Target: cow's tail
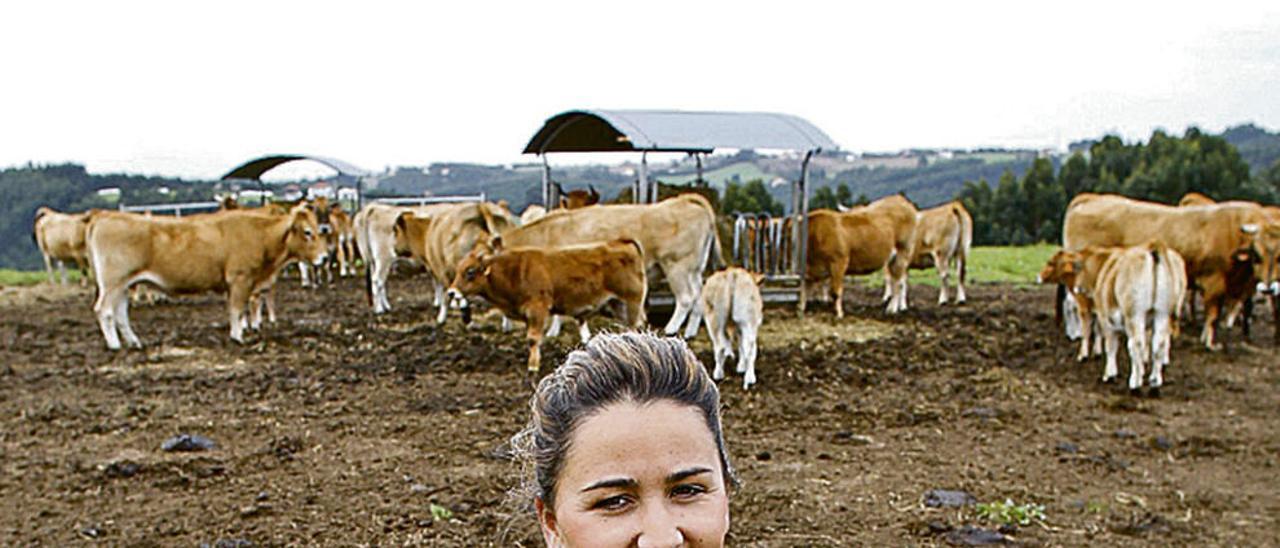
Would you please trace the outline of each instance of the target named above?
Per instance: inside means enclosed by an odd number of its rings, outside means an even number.
[[[353,223],[356,225],[356,244],[364,263],[365,276],[364,277],[364,287],[367,303],[373,307],[373,255],[370,248],[369,233],[368,208],[357,212]]]
[[[1063,325],[1067,293],[1066,285],[1060,283],[1057,284],[1055,309],[1055,325],[1059,326]]]
[[[1167,248],[1162,242],[1156,241],[1149,245],[1149,250],[1152,260],[1152,292],[1150,304],[1150,309],[1152,313],[1156,313],[1156,306],[1159,293],[1159,284],[1161,255],[1167,253]]]
[[[707,247],[707,255],[704,259],[702,268],[704,272],[709,263],[716,270],[722,269],[726,264],[722,255],[722,250],[718,235],[717,217],[714,209],[708,200],[702,195],[695,193],[686,193],[678,197],[686,199],[700,206],[706,211],[709,222],[710,238]]]
[[[957,202],[954,211],[961,223],[961,249],[960,247],[961,266],[959,275],[961,283],[965,283],[967,278],[967,265],[972,245],[973,235],[973,219],[961,203]]]

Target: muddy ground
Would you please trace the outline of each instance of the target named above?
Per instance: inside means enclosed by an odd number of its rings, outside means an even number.
[[[43,287],[3,290],[0,301],[0,545],[132,544],[187,545],[245,540],[261,545],[541,545],[531,517],[505,495],[517,480],[502,445],[524,423],[529,390],[521,380],[525,356],[520,337],[484,327],[434,326],[422,278],[399,278],[390,286],[395,311],[371,319],[356,279],[317,293],[282,282],[282,321],[243,347],[228,342],[223,300],[214,296],[134,308],[130,314],[147,350],[108,353],[89,311],[89,291]],[[1116,385],[1100,385],[1101,363],[1075,364],[1072,346],[1053,326],[1050,289],[978,285],[964,307],[939,309],[932,289],[916,288],[910,312],[887,319],[868,288],[851,292],[851,318],[838,322],[824,305],[802,321],[785,308],[768,310],[758,365],[759,385],[747,394],[734,374],[721,385],[727,441],[744,485],[732,498],[731,545],[790,546],[859,545],[946,545],[950,529],[971,525],[993,528],[970,507],[937,510],[922,503],[929,489],[964,489],[980,500],[1043,504],[1045,521],[1004,531],[1025,545],[1280,545],[1280,374],[1266,319],[1255,330],[1255,343],[1212,354],[1197,347],[1190,328],[1177,341],[1161,398],[1135,398]],[[207,436],[218,444],[208,452],[164,453],[160,445],[179,432]],[[547,347],[545,369],[578,342],[572,329]],[[705,332],[693,344],[705,363],[711,358]]]

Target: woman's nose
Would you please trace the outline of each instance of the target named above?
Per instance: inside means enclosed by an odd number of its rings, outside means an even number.
[[[637,542],[637,548],[666,548],[683,546],[685,540],[674,515],[662,504],[655,504],[650,506],[645,513],[641,532]]]

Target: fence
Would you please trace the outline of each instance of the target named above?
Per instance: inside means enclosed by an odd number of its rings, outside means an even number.
[[[143,205],[127,206],[122,203],[119,207],[119,211],[149,213],[157,213],[171,211],[175,217],[182,217],[184,211],[193,210],[216,210],[220,208],[220,203],[216,201],[209,201],[207,202],[196,202],[161,204]]]

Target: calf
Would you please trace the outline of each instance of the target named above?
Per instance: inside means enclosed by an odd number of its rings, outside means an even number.
[[[828,210],[817,210],[809,214],[808,243],[806,278],[801,285],[800,312],[804,311],[807,288],[828,279],[835,301],[836,317],[843,318],[843,281],[846,274],[858,275],[871,273],[884,268],[889,272],[890,296],[886,312],[894,313],[907,309],[907,270],[913,256],[913,247],[917,222],[917,209],[902,195],[892,195],[865,206],[856,207],[844,213]]]
[[[231,339],[243,343],[244,315],[252,294],[266,287],[289,261],[297,259],[318,264],[325,259],[324,241],[319,236],[315,214],[307,205],[300,205],[284,216],[240,210],[182,218],[150,218],[119,212],[100,212],[91,217],[86,236],[90,256],[97,278],[98,295],[93,308],[109,349],[121,349],[121,336],[129,346],[141,348],[141,343],[129,324],[127,291],[130,285],[145,281],[172,295],[215,291],[227,293]]]
[[[758,285],[763,281],[765,275],[751,272],[739,267],[732,267],[713,274],[705,281],[701,297],[705,311],[705,322],[714,347],[715,362],[714,379],[718,381],[724,379],[724,364],[726,357],[733,355],[732,342],[727,332],[728,325],[731,320],[739,332],[739,350],[737,372],[744,375],[743,388],[748,389],[756,382],[755,369],[755,360],[757,353],[757,335],[763,319],[763,302]]]
[[[1168,364],[1173,327],[1178,320],[1186,288],[1186,267],[1182,257],[1163,243],[1155,241],[1146,245],[1127,248],[1108,259],[1099,273],[1095,300],[1097,318],[1105,338],[1107,356],[1103,382],[1109,382],[1118,376],[1117,360],[1119,337],[1122,332],[1126,335],[1131,365],[1129,387],[1135,394],[1142,385],[1145,364],[1150,357],[1151,371],[1148,382],[1152,395],[1158,395],[1164,366]],[[1148,336],[1148,319],[1151,323]]]
[[[526,322],[529,353],[527,371],[535,375],[540,367],[540,347],[548,320],[553,313],[572,316],[584,323],[587,316],[609,303],[621,303],[620,310],[614,309],[624,325],[639,328],[645,321],[643,305],[647,290],[644,255],[641,245],[631,239],[620,239],[604,243],[557,247],[504,247],[500,236],[488,242],[479,242],[461,262],[449,291],[452,301],[465,304],[465,296],[480,295],[508,316]]]
[[[1094,342],[1094,354],[1102,354],[1102,335],[1094,331],[1092,324],[1094,309],[1093,295],[1097,284],[1098,275],[1107,260],[1123,248],[1090,246],[1079,251],[1060,250],[1052,256],[1037,276],[1037,283],[1054,283],[1069,289],[1072,300],[1076,305],[1075,311],[1081,326],[1080,336],[1081,344],[1076,361],[1085,361],[1090,355],[1090,340]]]
[[[74,262],[82,274],[81,285],[86,285],[88,280],[88,263],[85,244],[85,231],[90,213],[71,214],[61,213],[47,207],[42,207],[37,210],[33,226],[33,237],[43,255],[50,284],[55,283],[53,263],[57,263],[62,285],[67,284],[66,262]]]
[[[943,305],[948,303],[948,283],[953,269],[956,280],[956,304],[963,304],[966,300],[964,285],[967,261],[971,246],[973,223],[971,215],[958,200],[919,212],[910,269],[922,269],[931,266],[935,267],[940,277],[938,304]],[[885,293],[883,299],[886,303],[892,296],[892,287],[889,269],[885,269]]]

